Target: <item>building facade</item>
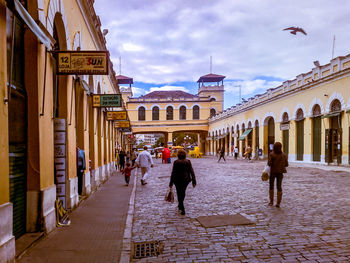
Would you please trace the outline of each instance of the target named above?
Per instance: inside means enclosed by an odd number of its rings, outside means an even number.
[[[334,58],[328,64],[314,67],[310,72],[298,75],[295,79],[284,82],[281,86],[270,89],[265,93],[251,98],[241,104],[236,105],[209,119],[208,142],[207,154],[214,154],[217,148],[225,147],[227,153],[232,154],[234,147],[239,147],[240,156],[245,152],[245,148],[249,145],[254,149],[254,155],[266,158],[273,143],[279,140],[283,145],[283,151],[288,155],[289,161],[327,164],[346,165],[350,163],[349,149],[350,145],[350,122],[349,118],[350,108],[350,55]]]
[[[67,210],[75,208],[79,202],[79,195],[88,195],[112,174],[114,167],[114,148],[121,136],[114,128],[113,123],[106,120],[105,108],[94,108],[92,102],[92,94],[111,94],[120,93],[111,62],[107,66],[110,72],[106,75],[58,75],[56,68],[57,61],[56,51],[75,50],[106,51],[105,38],[100,29],[100,21],[94,10],[92,0],[53,0],[49,1],[37,0],[30,1],[8,0],[0,0],[0,133],[1,146],[0,157],[1,162],[0,183],[0,262],[13,262],[15,253],[15,241],[26,233],[43,231],[47,233],[56,228],[55,201],[60,199]],[[85,161],[81,161],[79,171],[77,153],[79,149],[84,151]]]
[[[169,146],[173,144],[173,132],[196,132],[198,135],[198,144],[201,150],[204,151],[206,142],[205,140],[208,130],[208,119],[210,115],[214,116],[217,112],[221,112],[223,108],[223,101],[224,87],[223,82],[224,76],[213,74],[209,74],[201,77],[198,81],[198,94],[194,95],[181,91],[156,91],[137,98],[132,98],[132,92],[131,87],[121,90],[126,105],[132,128],[133,134],[161,133],[165,135],[165,140]]]

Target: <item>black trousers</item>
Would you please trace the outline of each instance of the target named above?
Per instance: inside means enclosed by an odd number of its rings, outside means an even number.
[[[274,182],[276,178],[277,180],[277,191],[282,191],[282,187],[283,173],[276,173],[272,174],[272,172],[269,178],[269,182],[270,188],[268,189],[273,190],[274,190]]]
[[[184,206],[183,201],[184,203],[186,189],[189,183],[190,182],[185,182],[187,183],[179,183],[175,184],[177,194],[178,202],[178,208],[183,211],[184,211]]]
[[[226,162],[224,155],[220,155],[219,160],[218,158],[218,163],[221,159],[222,157],[225,162]]]
[[[125,181],[128,185],[130,181],[130,176],[126,176],[125,174]]]

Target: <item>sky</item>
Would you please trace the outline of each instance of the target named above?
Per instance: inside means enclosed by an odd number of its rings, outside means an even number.
[[[344,56],[350,53],[350,1],[342,0],[222,0],[96,0],[94,6],[102,24],[101,29],[109,29],[106,38],[115,72],[134,79],[133,94],[137,97],[156,90],[181,90],[197,95],[199,77],[211,73],[224,75],[225,95],[224,107],[228,108],[239,103],[239,88],[244,99],[263,93],[270,88],[278,87],[283,81],[293,79],[299,74],[309,72],[314,66],[313,62],[318,60],[321,65],[328,64],[333,57]],[[308,35],[299,33],[293,35],[283,29],[291,26],[302,27]],[[118,64],[121,56],[121,70]],[[212,56],[212,65],[209,61]]]

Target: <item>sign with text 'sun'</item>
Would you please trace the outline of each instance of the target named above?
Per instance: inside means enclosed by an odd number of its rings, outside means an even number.
[[[57,55],[57,74],[70,75],[108,75],[108,69],[109,59],[107,51],[58,51],[54,53],[58,54]]]
[[[121,95],[119,94],[96,94],[98,95],[93,95],[93,107],[121,107]]]

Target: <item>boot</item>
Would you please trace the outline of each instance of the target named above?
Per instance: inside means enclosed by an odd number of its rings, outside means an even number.
[[[282,198],[282,191],[277,191],[277,202],[276,207],[280,207],[280,205]]]
[[[270,199],[269,206],[273,206],[274,192],[274,190],[269,190],[269,197]]]

